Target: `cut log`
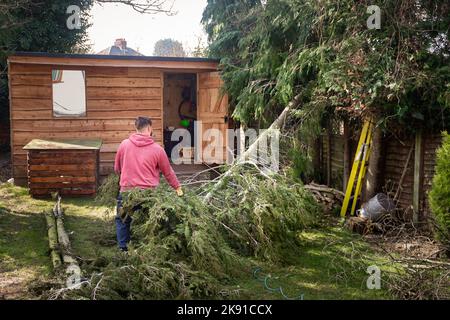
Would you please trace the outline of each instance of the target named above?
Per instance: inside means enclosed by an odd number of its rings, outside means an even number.
[[[74,265],[79,267],[77,260],[73,257],[71,247],[70,240],[64,226],[64,212],[62,208],[61,203],[62,198],[58,194],[57,201],[54,208],[54,214],[56,218],[56,224],[58,235],[58,240],[59,246],[61,251],[64,264],[68,265],[68,269],[69,268]]]
[[[50,255],[51,253],[51,258],[53,266],[55,270],[60,268],[62,264],[61,258],[57,250],[51,250]]]
[[[78,263],[76,259],[72,256],[71,251],[70,240],[68,235],[64,228],[63,215],[63,211],[61,207],[61,197],[57,195],[57,200],[55,204],[51,213],[45,214],[48,230],[49,245],[51,252],[51,257],[54,268],[56,269],[62,266],[63,263],[70,267],[74,265],[78,267]]]
[[[337,198],[342,198],[342,200],[345,196],[345,194],[341,191],[331,188],[327,186],[314,184],[310,184],[304,186],[305,189],[312,190],[316,191],[322,194],[325,193],[329,194],[334,197]]]
[[[46,219],[47,229],[49,244],[50,251],[52,262],[53,265],[55,269],[58,269],[62,264],[61,258],[59,252],[58,238],[57,231],[56,222],[54,216],[51,214],[44,214]]]
[[[338,207],[336,206],[341,206],[345,195],[343,192],[329,187],[325,185],[321,185],[313,183],[307,185],[305,185],[304,188],[310,191],[317,202],[323,205],[325,212],[332,212],[333,208]]]
[[[58,241],[61,248],[62,249],[65,251],[69,250],[70,246],[70,241],[68,236],[65,230],[63,221],[61,216],[58,216],[56,219],[56,224],[58,237]]]

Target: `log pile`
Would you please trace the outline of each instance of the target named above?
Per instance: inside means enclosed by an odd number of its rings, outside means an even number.
[[[313,195],[317,202],[321,204],[324,208],[326,212],[332,212],[334,208],[341,206],[345,196],[343,192],[327,186],[325,185],[321,185],[313,183],[304,186],[304,188],[310,191]]]

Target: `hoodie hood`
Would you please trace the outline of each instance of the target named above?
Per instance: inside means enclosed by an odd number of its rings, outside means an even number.
[[[152,138],[141,134],[135,133],[130,136],[129,139],[135,146],[140,147],[145,147],[154,144],[154,140]]]

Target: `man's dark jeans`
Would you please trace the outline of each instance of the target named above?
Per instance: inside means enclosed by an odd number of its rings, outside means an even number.
[[[126,198],[126,194],[120,193],[117,199],[117,209],[115,221],[116,223],[116,230],[118,245],[121,250],[125,251],[129,250],[127,246],[130,241],[131,235],[131,227],[132,219],[130,215],[126,216],[124,221],[121,216],[120,210],[123,206],[123,202]],[[132,213],[142,209],[142,206],[139,204],[132,208]]]
[[[120,193],[117,199],[117,209],[115,221],[116,223],[116,230],[118,245],[121,250],[126,251],[127,251],[127,246],[130,241],[131,232],[130,230],[131,226],[132,218],[129,216],[127,216],[124,222],[121,217],[119,211],[121,207],[122,209],[123,203],[123,197]]]

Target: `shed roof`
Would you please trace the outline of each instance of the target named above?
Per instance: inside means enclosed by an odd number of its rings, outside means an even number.
[[[122,67],[149,67],[165,69],[177,69],[200,70],[209,71],[218,70],[219,59],[186,57],[170,57],[148,56],[135,56],[113,55],[81,54],[50,53],[36,52],[17,52],[8,57],[8,62],[13,63],[38,64],[46,64],[82,66],[99,66]]]
[[[122,55],[116,55],[94,54],[82,54],[60,53],[33,52],[17,51],[9,57],[37,57],[60,58],[92,59],[117,60],[128,60],[151,61],[165,61],[188,62],[212,62],[219,63],[221,59],[210,58],[188,57],[170,57],[154,56],[150,56]]]
[[[38,139],[34,139],[27,144],[23,149],[28,150],[96,150],[100,149],[102,144],[102,140],[96,139],[70,139],[50,140]]]

